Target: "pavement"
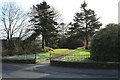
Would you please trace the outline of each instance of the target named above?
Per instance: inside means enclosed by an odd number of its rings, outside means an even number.
[[[120,77],[119,72],[120,70],[114,69],[78,69],[70,68],[60,67],[50,66],[49,63],[48,63],[42,62],[44,63],[34,64],[19,64],[7,63],[3,63],[2,68],[2,77],[5,78],[84,78],[82,79],[86,78],[90,79],[91,78],[104,78],[106,80],[105,78],[116,78],[118,79]]]

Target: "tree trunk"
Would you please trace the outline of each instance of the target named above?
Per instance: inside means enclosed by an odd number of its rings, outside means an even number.
[[[88,38],[86,36],[86,38],[85,42],[86,40],[85,45],[85,49],[88,49]]]
[[[43,50],[44,48],[45,43],[44,45],[45,38],[45,37],[46,36],[42,35],[42,46]]]
[[[88,49],[88,30],[87,32],[88,29],[87,20],[84,22],[86,23],[85,36],[85,49]],[[86,14],[85,16],[87,16]]]
[[[49,44],[48,40],[45,39],[45,45],[48,46],[49,46]]]

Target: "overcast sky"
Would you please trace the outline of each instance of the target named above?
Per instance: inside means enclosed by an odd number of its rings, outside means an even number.
[[[103,24],[103,26],[109,23],[118,23],[118,4],[119,0],[85,0],[88,4],[88,8],[94,10],[98,17],[101,17],[100,20]],[[80,11],[80,5],[85,1],[83,0],[45,0],[49,5],[55,7],[62,15],[64,22],[68,23],[72,21],[74,17],[75,13]],[[33,6],[32,5],[38,4],[44,0],[2,0],[1,2],[0,0],[0,5],[1,5],[5,2],[15,2],[22,7],[25,11],[29,11],[31,9],[29,8]]]

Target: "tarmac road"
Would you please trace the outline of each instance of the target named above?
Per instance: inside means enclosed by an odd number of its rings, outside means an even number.
[[[7,63],[3,63],[2,66],[2,78],[83,78],[81,79],[85,78],[86,79],[87,77],[87,80],[91,78],[103,78],[102,80],[104,79],[107,80],[107,77],[108,78],[119,78],[118,74],[119,72],[119,70],[101,69],[77,69],[71,68],[57,67],[51,66],[48,64],[19,64]],[[109,79],[108,80],[111,80]]]

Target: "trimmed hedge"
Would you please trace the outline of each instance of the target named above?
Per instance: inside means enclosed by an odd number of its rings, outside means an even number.
[[[75,49],[79,47],[83,47],[84,46],[84,42],[83,44],[82,40],[78,39],[74,39],[72,40],[68,40],[67,43],[67,48],[70,49]]]
[[[105,27],[107,28],[102,29],[95,34],[91,42],[91,59],[97,61],[108,61],[112,62],[116,61],[114,62],[119,62],[120,60],[120,26],[116,24],[109,24]]]

